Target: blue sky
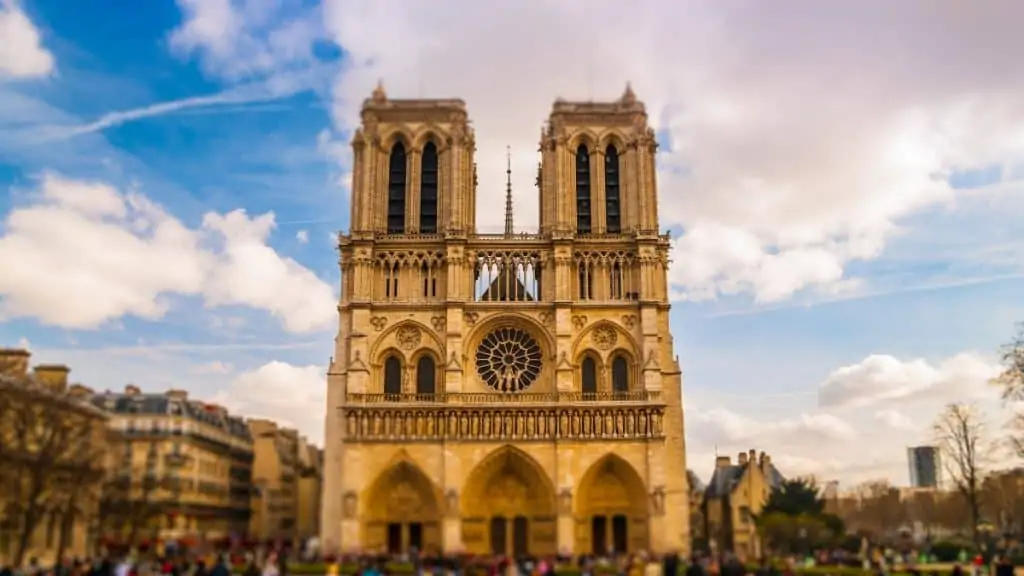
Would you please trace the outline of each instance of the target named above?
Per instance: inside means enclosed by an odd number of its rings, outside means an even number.
[[[904,445],[927,439],[927,427],[942,401],[981,398],[997,421],[1001,416],[983,382],[995,369],[995,354],[1024,316],[1024,204],[1020,186],[1022,105],[1004,99],[1014,61],[991,62],[991,75],[978,73],[971,53],[939,66],[924,46],[933,41],[950,48],[1014,39],[1004,14],[981,14],[983,34],[901,14],[886,23],[905,38],[906,63],[883,62],[888,37],[869,47],[842,35],[833,43],[796,25],[785,11],[762,29],[755,14],[719,14],[707,3],[686,14],[658,1],[630,16],[633,38],[626,50],[561,31],[581,13],[526,3],[520,12],[485,15],[466,2],[412,3],[393,14],[379,3],[165,0],[146,2],[3,0],[0,15],[23,32],[0,59],[0,267],[12,273],[0,281],[0,345],[29,344],[37,361],[68,363],[75,378],[98,389],[181,387],[244,412],[280,418],[319,438],[323,395],[320,372],[331,354],[336,321],[329,311],[339,278],[333,235],[348,226],[347,141],[361,100],[380,78],[394,96],[463,96],[476,125],[482,196],[500,195],[505,145],[513,145],[516,174],[530,174],[539,124],[555,96],[615,99],[628,79],[646,102],[661,143],[661,217],[675,234],[673,331],[686,378],[690,467],[707,477],[713,452],[766,448],[790,471],[852,481],[881,475],[905,483]],[[517,221],[527,230],[535,219],[535,192],[516,186]],[[877,16],[823,13],[804,15],[824,31]],[[547,70],[551,49],[579,55],[588,71]],[[599,3],[588,26],[611,30],[616,17],[610,3]],[[825,91],[841,67],[844,90]],[[721,37],[699,26],[720,17]],[[502,20],[468,33],[466,22]],[[885,448],[861,448],[882,437],[890,441]],[[482,213],[483,229],[501,223]],[[367,33],[390,25],[394,36]]]

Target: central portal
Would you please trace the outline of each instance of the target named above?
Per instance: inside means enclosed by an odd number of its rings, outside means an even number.
[[[462,504],[463,524],[463,538],[468,552],[475,554],[529,555],[546,555],[555,553],[557,549],[555,526],[556,522],[554,491],[546,477],[532,458],[517,448],[505,447],[491,454],[473,470],[467,482]]]

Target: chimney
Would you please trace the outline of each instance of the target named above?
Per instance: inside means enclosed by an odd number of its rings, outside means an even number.
[[[745,466],[747,463],[747,453],[745,452],[739,452],[738,454],[738,458],[737,462],[739,466]]]
[[[760,452],[760,466],[763,472],[767,473],[767,472],[771,467],[771,457],[763,452]]]
[[[730,467],[731,463],[731,460],[729,456],[718,456],[716,459],[716,468]]]
[[[179,389],[170,389],[165,392],[165,396],[170,399],[174,399],[184,401],[188,399],[188,395],[187,391]]]
[[[757,453],[754,449],[750,449],[748,455],[749,460],[752,465],[754,465],[757,461],[758,463],[757,457]]]
[[[66,391],[68,386],[68,375],[70,370],[67,366],[55,364],[49,364],[36,366],[33,371],[33,375],[48,388],[55,392],[62,393]]]
[[[135,396],[141,394],[141,391],[139,387],[133,384],[127,384],[124,389],[124,394],[127,396]]]
[[[22,349],[4,348],[0,348],[0,375],[18,379],[22,379],[26,377],[28,372],[29,361],[31,354],[28,350]]]

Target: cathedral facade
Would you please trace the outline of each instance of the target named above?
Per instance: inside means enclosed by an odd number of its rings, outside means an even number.
[[[605,103],[556,101],[541,136],[541,162],[537,177],[540,212],[537,233],[513,232],[510,185],[507,191],[505,233],[478,234],[474,133],[462,100],[395,100],[379,86],[362,107],[362,126],[354,133],[351,232],[339,236],[341,275],[340,326],[328,375],[322,537],[324,549],[349,552],[404,551],[527,554],[689,551],[689,511],[680,374],[669,329],[667,276],[669,237],[659,233],[655,167],[656,142],[644,106],[628,88],[618,100]]]

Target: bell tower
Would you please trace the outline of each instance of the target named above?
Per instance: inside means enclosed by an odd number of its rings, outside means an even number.
[[[540,173],[540,232],[560,235],[617,234],[622,232],[656,234],[658,229],[657,188],[655,165],[656,142],[654,132],[649,126],[644,104],[638,100],[629,84],[620,98],[612,102],[569,102],[557,99],[541,136],[542,163]]]
[[[351,227],[353,234],[369,233],[384,234],[466,234],[475,230],[475,209],[473,153],[475,145],[463,100],[393,100],[388,98],[382,85],[378,85],[370,98],[364,101],[361,114],[362,123],[352,139],[354,172],[352,184]]]

